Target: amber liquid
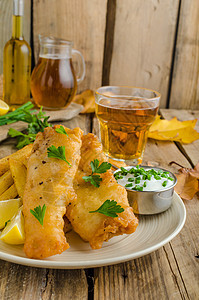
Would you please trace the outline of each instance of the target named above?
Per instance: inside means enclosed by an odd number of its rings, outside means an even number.
[[[77,83],[71,58],[40,57],[37,65],[33,71],[31,79],[31,91],[35,102],[38,106],[42,106],[47,109],[57,109],[64,108],[68,106],[72,100],[76,92],[77,88]]]
[[[3,69],[3,98],[8,104],[11,108],[19,106],[25,103],[30,100],[30,85],[31,63],[31,49],[27,42],[24,39],[22,33],[22,16],[17,16],[13,15],[13,28],[12,37],[6,44],[4,48]]]
[[[110,157],[113,158],[128,161],[137,161],[137,163],[141,163],[147,139],[148,132],[151,125],[155,119],[156,113],[157,115],[158,106],[156,106],[152,103],[142,101],[142,103],[138,103],[134,104],[132,99],[132,105],[126,104],[125,106],[125,101],[121,101],[119,105],[111,105],[110,101],[105,99],[101,99],[96,105],[96,114],[100,124],[100,134],[104,152]]]

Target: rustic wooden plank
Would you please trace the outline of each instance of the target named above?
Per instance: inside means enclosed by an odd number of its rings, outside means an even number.
[[[180,277],[177,278],[175,274],[176,271],[175,264],[169,245],[166,246],[155,252],[144,257],[121,264],[95,269],[95,300],[104,300],[123,299],[128,300],[135,299],[165,299],[163,300],[172,299],[187,299],[185,290],[180,285]],[[166,258],[168,254],[172,261]]]
[[[16,300],[23,299],[81,299],[86,300],[88,297],[87,286],[87,282],[84,270],[63,270],[43,269],[27,267],[9,263],[0,260],[0,299],[14,299]]]
[[[107,5],[106,27],[105,38],[104,52],[103,65],[102,83],[103,87],[105,85],[109,85],[110,69],[113,51],[113,46],[114,34],[115,26],[116,6],[116,0],[108,0]]]
[[[179,235],[177,239],[172,240],[171,245],[179,269],[182,274],[182,278],[185,284],[190,299],[197,299],[199,292],[199,288],[198,284],[199,280],[199,274],[198,269],[194,268],[194,264],[197,267],[199,258],[198,238],[199,224],[198,220],[199,218],[199,195],[196,195],[193,200],[189,201],[184,201],[187,211],[187,218],[186,223],[182,231]],[[199,111],[193,111],[177,110],[171,109],[173,110],[160,110],[164,118],[169,119],[175,116],[182,121],[186,120],[199,119]],[[195,166],[199,159],[199,142],[198,140],[190,144],[185,144],[181,145],[181,149],[185,152],[189,159]],[[199,123],[198,121],[195,128],[199,131]],[[186,266],[192,266],[192,271],[191,269]],[[178,156],[176,160],[178,161]],[[189,284],[185,283],[189,282]]]
[[[199,111],[188,110],[168,109],[161,109],[161,113],[164,118],[169,120],[173,118],[173,117],[177,117],[178,120],[182,121],[189,120],[198,119],[195,128],[199,133]],[[190,144],[179,144],[179,146],[186,155],[188,155],[192,162],[194,166],[198,163],[199,159],[199,140],[197,140]]]
[[[199,246],[198,242],[199,222],[198,223],[199,217],[199,197],[196,195],[192,200],[188,201],[184,201],[185,207],[186,205],[187,217],[186,222],[184,227],[180,234],[170,242],[171,248],[177,267],[179,273],[183,284],[189,299],[197,299],[199,294],[199,284],[198,286],[199,278],[198,266],[199,262]]]
[[[199,226],[198,222],[199,214],[199,202],[196,196],[192,201],[185,202],[188,217],[185,225],[181,232],[169,243],[157,251],[146,256],[127,263],[118,265],[101,268],[95,270],[95,299],[102,299],[126,299],[142,299],[173,299],[196,299],[199,291],[198,284],[199,276],[197,268],[198,242],[197,244]],[[150,139],[147,144],[145,152],[143,164],[150,162],[158,166],[161,166],[174,172],[178,171],[176,166],[169,167],[169,162],[177,159],[180,164],[190,167],[189,163],[173,142],[161,142]],[[93,126],[94,133],[98,134],[99,130],[97,122],[95,118]]]
[[[199,42],[198,28],[199,12],[199,0],[193,0],[191,1],[187,0],[181,1],[181,6],[178,32],[173,74],[169,108],[188,109],[199,109]]]
[[[3,53],[3,50],[6,43],[11,37],[12,33],[12,18],[13,4],[13,0],[0,0],[0,53]],[[30,43],[30,10],[31,0],[28,0],[24,1],[24,19],[23,23],[24,33],[24,37],[27,42]],[[4,73],[3,72],[3,55],[1,55],[0,58],[0,74]]]
[[[78,116],[68,121],[60,122],[67,127],[71,128],[72,129],[76,127],[80,127],[84,132],[84,134],[86,134],[91,131],[91,119],[90,115],[78,115]]]
[[[158,91],[162,94],[161,103],[161,108],[166,106],[169,79],[172,58],[172,54],[178,10],[179,0],[161,1],[138,1],[126,0],[124,5],[124,1],[117,1],[113,52],[109,84],[112,85],[126,85],[150,88]]]
[[[74,48],[82,52],[86,63],[86,76],[84,80],[80,85],[79,90],[89,89],[95,89],[101,85],[102,69],[104,45],[104,39],[106,19],[106,10],[107,0],[96,0],[92,1],[86,0],[85,1],[77,0],[72,1],[68,0],[60,0],[58,5],[58,1],[54,0],[49,1],[45,0],[44,1],[34,0],[34,22],[33,26],[34,32],[34,38],[35,56],[38,57],[38,34],[44,34],[59,37],[74,41]]]

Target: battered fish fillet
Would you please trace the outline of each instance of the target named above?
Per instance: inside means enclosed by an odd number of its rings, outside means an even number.
[[[98,249],[102,247],[103,242],[108,240],[114,236],[124,234],[130,234],[134,232],[138,224],[138,220],[134,215],[132,208],[128,205],[127,193],[124,187],[123,187],[117,183],[110,169],[106,173],[101,174],[102,180],[99,188],[98,188],[83,180],[82,177],[90,175],[91,171],[90,162],[98,158],[100,164],[108,160],[102,150],[102,146],[97,137],[92,134],[89,134],[82,137],[81,160],[74,181],[74,189],[77,196],[77,200],[69,205],[66,214],[72,225],[74,230],[80,235],[83,240],[88,241],[93,249]],[[117,218],[108,217],[99,213],[89,213],[89,211],[93,211],[99,208],[107,199],[114,200],[124,208],[124,212],[120,213]]]
[[[35,142],[34,141],[32,152],[28,161],[27,170],[27,179],[23,199],[23,211],[25,222],[25,238],[24,251],[29,258],[42,258],[61,253],[69,247],[64,234],[63,228],[64,224],[63,217],[66,211],[66,207],[70,201],[71,204],[76,198],[73,187],[73,180],[79,163],[80,157],[81,138],[83,133],[79,127],[73,130],[66,128],[65,129],[68,135],[56,132],[55,129],[61,126],[56,126],[53,128],[47,127],[43,133],[38,133]],[[47,148],[53,145],[56,147],[61,146],[65,146],[65,150],[66,160],[72,165],[70,166],[64,161],[56,158],[48,157],[47,152]],[[44,203],[47,206],[44,221],[43,227],[39,222],[30,212],[30,209],[34,210],[34,208],[39,206],[43,207]]]

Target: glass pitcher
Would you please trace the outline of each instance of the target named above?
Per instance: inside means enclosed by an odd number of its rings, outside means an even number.
[[[82,55],[78,50],[72,49],[73,43],[70,41],[52,37],[47,37],[39,35],[40,48],[39,59],[37,64],[34,69],[32,73],[31,80],[31,91],[35,102],[38,107],[42,106],[46,109],[63,109],[67,107],[71,102],[76,93],[77,85],[84,79],[85,73],[85,64],[84,59]],[[76,76],[74,69],[72,61],[72,54],[77,56],[78,73]]]

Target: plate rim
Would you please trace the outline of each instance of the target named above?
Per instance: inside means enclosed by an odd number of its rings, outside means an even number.
[[[99,267],[117,264],[129,261],[137,258],[142,257],[157,250],[162,247],[173,239],[182,229],[185,223],[186,219],[186,209],[184,204],[182,200],[178,194],[174,191],[174,201],[177,201],[181,206],[183,214],[181,222],[177,224],[177,226],[171,234],[165,238],[160,242],[154,245],[147,248],[133,253],[120,256],[116,256],[111,258],[106,258],[98,259],[94,261],[88,261],[74,263],[69,261],[54,261],[50,260],[50,261],[36,259],[32,259],[2,252],[0,251],[0,259],[6,261],[26,266],[33,267],[41,268],[58,269],[79,269]]]

